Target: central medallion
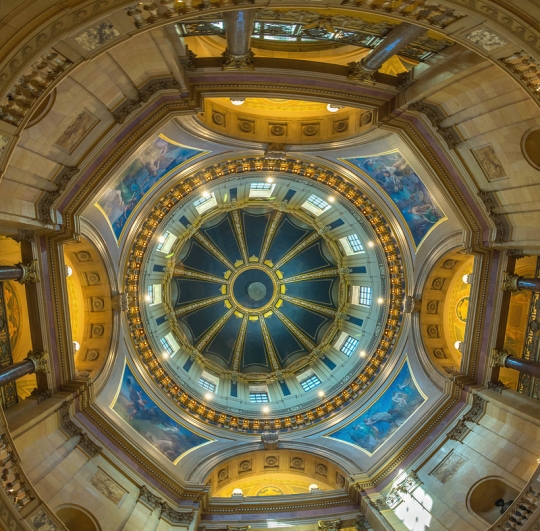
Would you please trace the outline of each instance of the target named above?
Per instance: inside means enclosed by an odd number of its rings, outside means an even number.
[[[272,280],[271,276],[264,270],[258,267],[255,267],[242,270],[232,281],[231,292],[237,304],[247,310],[258,310],[266,306],[271,300],[275,293],[275,284]]]

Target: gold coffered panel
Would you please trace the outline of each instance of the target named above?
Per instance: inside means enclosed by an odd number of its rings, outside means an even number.
[[[233,105],[228,98],[206,98],[204,112],[199,115],[200,120],[209,128],[222,134],[239,139],[260,142],[281,142],[291,144],[304,144],[337,141],[362,134],[371,129],[373,118],[370,111],[344,107],[333,113],[329,112],[325,103],[272,98],[247,98],[244,104],[240,106]]]

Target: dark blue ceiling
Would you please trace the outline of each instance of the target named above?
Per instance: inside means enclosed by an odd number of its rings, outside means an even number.
[[[236,231],[231,213],[219,215],[202,226],[199,230],[224,256],[232,265],[243,259],[242,246],[253,260],[230,272],[231,285],[225,280],[225,273],[231,269],[204,246],[204,242],[191,239],[181,249],[176,267],[193,272],[188,276],[175,276],[173,289],[175,310],[185,308],[177,320],[189,343],[199,349],[202,354],[222,368],[242,372],[270,372],[290,365],[308,354],[312,345],[319,343],[333,320],[332,316],[324,313],[324,309],[338,309],[339,276],[335,274],[288,283],[288,278],[312,272],[320,272],[335,268],[335,263],[323,239],[319,235],[304,248],[298,249],[306,239],[313,235],[315,230],[290,214],[284,214],[278,222],[271,241],[266,241],[277,212],[240,210],[241,231]],[[247,296],[247,287],[254,281],[262,283],[267,294],[255,303]],[[276,264],[290,253],[287,259],[277,267],[284,277],[281,281],[273,269],[259,260],[263,247],[269,248],[264,259]],[[280,284],[285,285],[285,300],[280,297]],[[199,276],[210,275],[218,278],[214,281]],[[218,302],[208,301],[216,297],[223,297]],[[205,336],[212,329],[210,340]],[[277,301],[280,309],[274,308]],[[224,320],[215,326],[225,316]]]

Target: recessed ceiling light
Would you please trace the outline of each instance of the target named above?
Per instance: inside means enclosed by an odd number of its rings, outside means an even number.
[[[378,304],[382,304],[384,303],[384,299],[382,298],[378,298],[377,300]]]
[[[271,177],[270,177],[265,180],[269,183],[273,183],[274,179]]]
[[[329,202],[331,203],[335,202],[335,197],[333,196],[329,196],[328,199]]]
[[[169,357],[169,353],[167,352],[163,352],[162,357],[163,355],[163,358],[167,359]]]
[[[245,98],[230,98],[230,102],[234,105],[240,106],[241,105],[245,103]]]
[[[368,244],[369,247],[374,247],[375,244],[373,243],[375,242],[369,241]]]
[[[202,195],[202,196],[206,198],[210,197],[210,195],[211,195],[209,191],[204,191]]]
[[[159,243],[164,243],[165,241],[165,235],[164,237],[163,235],[159,237],[158,240]]]
[[[212,398],[212,393],[209,392],[205,394],[205,398],[208,400],[211,400]]]
[[[323,392],[322,390],[318,392],[318,396],[320,397],[324,397],[325,395],[324,390]]]
[[[360,357],[365,357],[366,355],[366,351],[360,351]]]
[[[268,406],[264,406],[262,409],[262,412],[265,413],[269,413],[270,409]]]
[[[144,296],[144,300],[148,302],[152,301],[151,300],[151,296],[147,294],[147,295]]]

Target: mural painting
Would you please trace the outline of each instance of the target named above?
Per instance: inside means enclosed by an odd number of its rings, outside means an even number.
[[[432,475],[439,481],[444,484],[460,469],[467,460],[465,457],[456,452],[452,451],[437,466],[430,474]]]
[[[12,282],[4,282],[4,299],[7,315],[7,321],[12,352],[15,350],[21,333],[21,305],[15,287]]]
[[[75,149],[99,121],[99,120],[87,111],[82,111],[76,118],[67,128],[54,144],[67,152],[72,153]]]
[[[361,170],[378,184],[400,211],[409,229],[415,244],[417,248],[433,227],[440,221],[446,219],[444,214],[427,188],[418,175],[398,150],[370,156],[350,158],[341,160]]]
[[[123,420],[169,460],[174,462],[184,453],[198,446],[209,442],[209,440],[194,433],[165,414],[150,398],[141,387],[134,377],[130,368],[126,365],[118,396],[111,407]]]
[[[344,427],[327,436],[359,447],[370,455],[376,451],[405,423],[426,399],[417,386],[407,360],[402,367],[397,376],[377,400],[357,418]]]
[[[133,159],[101,197],[96,205],[104,214],[108,220],[115,236],[119,240],[125,225],[138,204],[145,195],[157,183],[165,177],[173,170],[195,158],[207,154],[208,152],[178,144],[168,139],[164,135],[160,135]]]

